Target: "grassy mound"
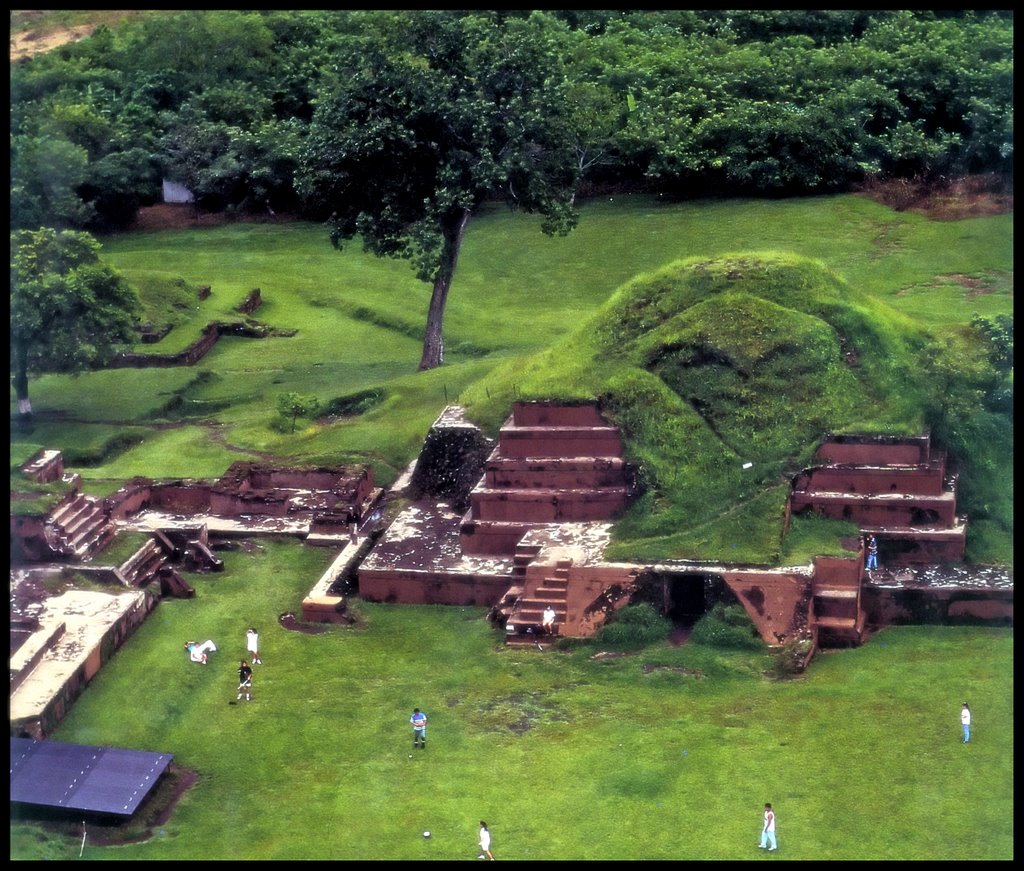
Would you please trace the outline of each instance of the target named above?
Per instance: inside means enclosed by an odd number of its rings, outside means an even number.
[[[463,395],[469,415],[493,431],[500,425],[512,399],[597,400],[626,436],[628,458],[638,467],[643,494],[617,525],[609,555],[613,559],[696,559],[775,564],[782,558],[782,518],[792,476],[807,464],[816,445],[827,432],[920,433],[924,428],[925,388],[910,375],[926,339],[914,323],[869,294],[858,292],[816,261],[794,255],[750,253],[679,261],[653,274],[640,276],[620,288],[592,320],[554,347],[531,358],[510,363]],[[809,552],[834,551],[848,524],[836,524],[836,536],[824,533],[808,543]]]

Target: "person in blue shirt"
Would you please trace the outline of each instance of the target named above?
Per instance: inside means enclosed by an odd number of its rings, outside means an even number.
[[[877,569],[878,565],[878,546],[875,538],[873,535],[869,537],[866,566],[867,571]]]
[[[425,750],[426,746],[426,730],[427,716],[416,707],[410,719],[413,729],[413,744],[414,750],[417,746]]]

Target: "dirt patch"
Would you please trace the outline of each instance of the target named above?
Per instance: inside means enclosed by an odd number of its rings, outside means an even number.
[[[232,223],[288,223],[296,220],[296,216],[288,213],[266,213],[254,214],[248,213],[229,215],[224,212],[208,212],[192,204],[176,204],[164,203],[140,208],[128,230],[135,231],[147,231],[221,226]]]
[[[934,220],[953,220],[1013,213],[1012,181],[994,174],[982,174],[957,178],[868,180],[856,191],[898,211],[908,211],[923,215]]]
[[[125,18],[154,13],[137,10],[105,10],[91,11],[88,15],[89,23],[65,26],[52,24],[53,12],[48,10],[10,10],[10,62],[13,63],[54,49],[66,44],[76,42],[90,35],[101,25],[112,27]],[[87,16],[80,15],[79,20]]]
[[[642,673],[647,674],[655,672],[670,672],[698,678],[705,678],[703,670],[680,667],[664,666],[658,666],[648,663],[644,663],[642,667]]]
[[[10,59],[12,63],[37,54],[44,53],[67,43],[76,42],[92,33],[97,25],[81,25],[76,27],[62,28],[44,32],[34,30],[30,30],[10,35]]]
[[[980,295],[991,292],[992,288],[983,280],[978,278],[962,274],[950,274],[939,277],[945,282],[951,282],[967,288],[967,292],[964,298],[972,299]],[[941,282],[936,282],[931,285],[936,287],[941,286]]]
[[[291,631],[295,631],[307,634],[319,634],[327,631],[329,627],[325,625],[305,623],[297,619],[293,613],[289,612],[279,616],[279,623],[282,627]]]
[[[119,821],[107,821],[95,819],[85,822],[85,835],[87,844],[104,847],[146,842],[151,839],[157,830],[169,821],[179,801],[199,779],[199,774],[191,769],[177,767],[172,763],[158,785],[130,819]],[[72,818],[33,820],[48,831],[65,836],[77,842],[83,835],[82,818],[78,813]]]

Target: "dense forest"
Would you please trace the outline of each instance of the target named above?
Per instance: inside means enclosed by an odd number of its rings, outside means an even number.
[[[164,178],[189,187],[201,208],[235,214],[277,212],[324,221],[337,215],[346,161],[361,153],[361,177],[408,175],[408,193],[416,190],[415,176],[430,172],[461,173],[453,189],[464,190],[470,175],[475,201],[486,191],[568,226],[576,197],[607,190],[654,190],[672,196],[772,196],[842,191],[877,178],[941,179],[983,172],[1008,178],[1012,170],[1013,22],[1010,12],[949,11],[742,10],[640,11],[157,11],[98,28],[89,38],[11,65],[11,229],[57,228],[108,231],[129,226],[139,207],[159,201]],[[366,228],[338,225],[342,238]],[[541,165],[547,187],[535,187]],[[463,148],[463,164],[448,159]],[[389,253],[386,234],[377,253]]]

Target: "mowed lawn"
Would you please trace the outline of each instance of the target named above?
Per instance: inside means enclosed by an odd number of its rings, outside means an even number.
[[[594,659],[596,646],[571,653],[505,650],[480,609],[354,604],[364,622],[311,635],[283,630],[276,619],[299,604],[333,558],[331,551],[260,539],[257,547],[226,552],[224,574],[191,576],[195,600],[165,600],[76,703],[54,739],[168,752],[200,779],[150,841],[117,847],[84,846],[86,859],[475,859],[478,820],[488,820],[497,859],[1013,859],[1013,629],[902,626],[877,634],[863,648],[820,655],[800,680],[767,680],[768,655],[660,645],[633,656]],[[859,196],[672,204],[645,196],[587,202],[578,230],[564,239],[544,237],[535,219],[491,208],[471,224],[447,311],[447,365],[417,374],[428,291],[404,264],[331,249],[324,228],[309,223],[124,234],[104,240],[103,258],[131,279],[151,272],[213,287],[188,322],[164,341],[178,350],[210,320],[241,319],[233,309],[256,286],[265,301],[252,318],[295,335],[263,339],[227,338],[191,369],[128,369],[32,379],[29,387],[37,419],[11,439],[65,450],[89,491],[106,494],[130,476],[216,478],[235,460],[273,458],[276,462],[371,463],[378,483],[388,485],[415,458],[433,419],[496,365],[542,350],[582,323],[625,281],[682,257],[750,251],[790,251],[814,258],[908,316],[935,328],[1012,312],[1012,215],[945,223],[891,210]],[[366,414],[301,422],[294,434],[273,429],[278,395],[292,391],[330,401],[371,389],[384,398]],[[12,821],[12,859],[76,859],[82,842]],[[247,626],[260,627],[266,665],[257,667],[252,704],[231,705]],[[776,805],[780,850],[770,857],[756,848],[764,801]],[[428,750],[413,758],[408,718],[415,705],[429,713]],[[222,648],[206,668],[188,663],[182,642],[210,637]],[[959,708],[966,698],[976,714],[975,741],[960,745]]]
[[[145,843],[103,848],[86,841],[84,859],[473,860],[479,819],[489,822],[497,859],[891,859],[1011,859],[1013,855],[1013,633],[1007,628],[917,626],[885,629],[861,648],[820,654],[798,680],[770,680],[766,654],[658,644],[634,655],[595,658],[599,646],[566,652],[505,649],[480,608],[353,604],[361,624],[307,635],[280,627],[277,617],[296,608],[334,554],[296,542],[260,539],[225,553],[225,573],[188,576],[197,598],[164,601],[95,679],[53,738],[60,741],[125,747],[174,754],[174,764],[200,775],[168,821]],[[82,848],[79,836],[37,836],[37,827],[12,821],[12,858],[74,859]],[[235,704],[236,670],[249,624],[260,628],[263,665],[255,667],[253,701]],[[769,857],[756,848],[765,800],[777,810],[779,852]],[[429,714],[427,750],[413,752],[408,720],[414,706]],[[210,638],[220,647],[206,667],[188,662],[182,642]],[[961,744],[959,708],[968,698],[976,720],[972,744]]]
[[[271,455],[296,462],[367,462],[382,485],[392,482],[416,456],[428,429],[441,410],[497,365],[547,348],[590,317],[623,282],[685,257],[756,251],[787,251],[819,259],[853,285],[883,298],[898,311],[933,327],[967,323],[975,312],[988,317],[1012,312],[1012,214],[944,223],[892,210],[858,195],[773,201],[743,200],[672,203],[648,196],[616,197],[585,202],[579,227],[567,237],[544,237],[536,218],[490,207],[470,224],[450,298],[445,325],[447,357],[441,369],[417,373],[429,291],[404,262],[375,258],[353,245],[339,253],[330,247],[325,228],[314,224],[253,225],[122,234],[103,239],[102,257],[134,282],[155,275],[213,288],[186,322],[156,345],[139,346],[146,352],[179,351],[212,320],[243,320],[236,308],[253,288],[260,288],[263,303],[250,318],[291,335],[257,339],[225,336],[195,367],[108,370],[76,376],[44,375],[29,383],[36,418],[32,430],[15,432],[15,439],[62,449],[84,449],[88,462],[78,464],[87,488],[103,494],[130,476],[213,477],[234,461]],[[324,404],[368,390],[380,392],[381,402],[363,414],[300,421],[295,433],[274,430],[278,397],[290,392],[314,396]],[[111,451],[106,448],[128,426],[135,443]]]

